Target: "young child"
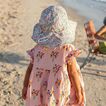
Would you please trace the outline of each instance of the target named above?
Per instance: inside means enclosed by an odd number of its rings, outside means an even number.
[[[80,71],[80,69],[75,58],[80,52],[75,49],[73,45],[69,44],[74,41],[75,37],[76,22],[71,21],[68,19],[66,11],[60,6],[50,6],[44,10],[43,11],[40,18],[39,23],[36,24],[34,28],[32,38],[37,44],[36,46],[35,46],[31,49],[27,51],[31,58],[31,60],[26,73],[22,92],[22,96],[25,101],[25,106],[85,106],[84,86],[82,77]]]

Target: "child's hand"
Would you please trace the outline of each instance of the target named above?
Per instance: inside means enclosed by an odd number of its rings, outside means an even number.
[[[83,102],[84,96],[83,98],[84,94],[83,96],[83,91],[79,92],[76,92],[77,103],[80,104],[84,103]]]
[[[22,97],[25,101],[27,92],[27,87],[23,87],[22,92]]]
[[[80,104],[82,103],[82,94],[81,93],[77,93],[76,95],[77,99],[77,103]]]

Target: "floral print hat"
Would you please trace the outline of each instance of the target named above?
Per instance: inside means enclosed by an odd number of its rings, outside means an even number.
[[[36,43],[41,45],[50,47],[54,47],[65,44],[69,43],[68,44],[73,42],[75,38],[75,32],[77,24],[76,22],[69,20],[66,12],[64,8],[60,6],[54,5],[56,6],[50,6],[42,11],[41,16],[38,23],[34,26],[34,28],[32,38]]]

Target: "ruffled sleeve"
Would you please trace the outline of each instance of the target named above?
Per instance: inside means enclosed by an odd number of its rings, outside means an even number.
[[[68,45],[67,49],[66,58],[66,63],[70,62],[71,63],[73,57],[76,57],[74,58],[78,57],[79,53],[80,55],[80,50],[76,49],[73,45]],[[80,68],[78,64],[76,60],[76,65],[77,69],[81,69]]]
[[[67,45],[66,48],[66,63],[69,61],[71,61],[71,59],[74,55],[75,58],[75,51],[78,49],[74,49],[76,48],[72,45]]]
[[[27,53],[30,57],[30,63],[32,63],[33,65],[34,59],[34,51],[35,51],[33,47],[32,49],[30,49],[26,51]]]

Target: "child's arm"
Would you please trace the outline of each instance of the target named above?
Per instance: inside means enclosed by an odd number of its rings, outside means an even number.
[[[24,80],[23,85],[22,94],[22,98],[25,99],[26,99],[27,90],[29,81],[29,79],[32,69],[33,65],[34,64],[30,63],[27,69]]]
[[[76,92],[76,96],[78,101],[76,101],[80,104],[81,103],[83,98],[81,86],[79,77],[76,66],[76,59],[77,58],[73,57],[71,59],[67,64],[68,72],[70,80],[73,79],[73,84],[74,82]]]
[[[33,65],[34,64],[30,63],[27,69],[25,76],[23,85],[24,87],[28,87],[28,85],[30,74],[32,70]]]

